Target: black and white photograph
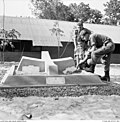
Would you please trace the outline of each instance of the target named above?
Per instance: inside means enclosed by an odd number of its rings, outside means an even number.
[[[105,122],[120,122],[120,0],[0,0],[0,121],[3,122],[12,121],[25,121],[60,120],[98,121]]]

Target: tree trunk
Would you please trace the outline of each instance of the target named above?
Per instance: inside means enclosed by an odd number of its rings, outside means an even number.
[[[4,50],[5,52],[5,45],[3,43],[3,47],[2,56],[2,62],[4,65],[4,59],[5,55]]]

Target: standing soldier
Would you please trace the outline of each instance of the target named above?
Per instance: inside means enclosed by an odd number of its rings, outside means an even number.
[[[81,39],[79,35],[82,30],[85,30],[91,33],[91,31],[83,27],[83,22],[81,21],[77,23],[77,28],[79,29],[75,30],[75,45],[74,56],[75,64],[77,67],[79,62],[81,59],[82,61],[85,55],[85,50],[87,50],[87,45],[85,41]],[[79,68],[81,68],[80,66]]]

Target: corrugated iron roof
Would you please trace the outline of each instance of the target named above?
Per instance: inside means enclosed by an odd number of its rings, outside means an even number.
[[[39,19],[31,18],[13,17],[5,17],[5,29],[8,30],[13,28],[20,32],[21,34],[21,38],[19,39],[28,40],[32,40],[34,46],[58,46],[58,43],[57,39],[55,35],[51,33],[50,29],[52,29],[54,24],[56,21],[57,20]],[[118,26],[103,25],[95,24],[88,24],[84,23],[84,27],[85,27],[96,33],[100,33],[108,36],[112,38],[112,40],[116,43],[120,43],[120,27]],[[74,41],[71,39],[74,37],[74,33],[73,28],[78,24],[75,22],[59,21],[59,25],[60,29],[64,31],[63,35],[60,39],[61,42],[68,42]],[[0,17],[0,28],[2,27],[2,23],[3,19],[1,15]],[[60,43],[59,45],[62,46],[62,44]]]
[[[31,18],[25,18],[19,17],[21,18],[15,17],[5,17],[5,30],[8,30],[13,28],[17,30],[17,31],[21,33],[21,37],[18,39],[23,40],[32,40],[33,42],[33,46],[58,46],[58,42],[56,37],[53,33],[53,36],[48,28],[47,23],[49,23],[49,21],[47,21]],[[3,21],[2,17],[0,17],[0,28],[2,28],[2,21]],[[61,42],[60,44],[59,42],[59,46],[62,46]]]
[[[105,25],[95,24],[84,24],[84,28],[85,27],[91,30],[95,33],[97,33],[105,35],[109,37],[113,40],[114,43],[120,43],[120,26]]]

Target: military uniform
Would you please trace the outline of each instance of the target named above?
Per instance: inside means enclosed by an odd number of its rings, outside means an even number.
[[[110,81],[110,77],[109,73],[110,69],[110,63],[111,55],[115,48],[115,45],[111,39],[111,38],[108,37],[100,34],[90,34],[89,37],[89,41],[91,48],[91,52],[90,50],[91,56],[91,58],[87,60],[87,64],[91,67],[85,69],[86,71],[94,73],[95,66],[99,59],[103,62],[100,63],[104,63],[104,70],[105,74],[102,78],[101,76],[101,80],[107,81],[108,82]]]
[[[83,60],[83,61],[78,64],[81,65],[82,63],[86,63],[87,64],[85,68],[84,68],[86,71],[94,73],[95,65],[98,63],[99,59],[103,62],[100,63],[104,63],[104,70],[105,74],[102,78],[101,76],[101,80],[111,81],[110,80],[109,72],[110,70],[110,61],[112,52],[115,50],[115,45],[112,40],[112,39],[104,35],[98,34],[92,34],[86,31],[87,30],[82,30],[80,33],[80,38],[85,40],[85,42],[88,41],[89,43],[89,49],[87,55]]]
[[[90,45],[91,47],[94,46],[97,48],[92,52],[91,51],[91,56],[90,63],[92,64],[96,64],[100,58],[101,63],[104,63],[105,67],[104,66],[104,71],[109,71],[110,65],[110,63],[111,55],[115,48],[115,45],[112,40],[108,37],[103,35],[97,34],[91,34],[89,40],[90,38]]]
[[[76,66],[78,65],[79,61],[84,59],[85,55],[85,51],[87,50],[88,46],[85,41],[80,38],[80,32],[83,30],[85,30],[91,33],[91,31],[86,28],[82,28],[82,30],[78,30],[78,32],[75,37],[76,43],[76,49],[74,51],[74,58]]]

